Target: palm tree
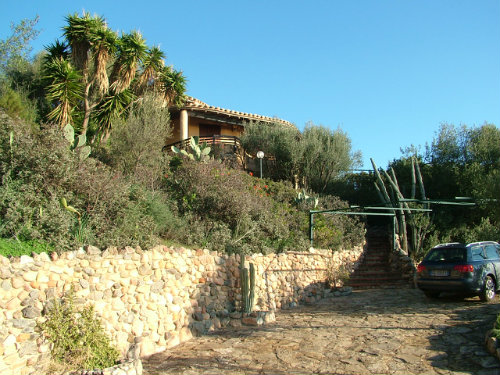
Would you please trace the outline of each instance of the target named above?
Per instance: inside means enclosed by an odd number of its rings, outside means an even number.
[[[118,37],[116,33],[109,29],[104,25],[99,25],[95,31],[95,33],[91,35],[91,41],[94,53],[95,74],[94,78],[98,93],[101,97],[105,95],[109,88],[109,80],[107,72],[108,63],[117,51],[117,47]]]
[[[186,88],[186,81],[182,73],[164,66],[164,53],[157,47],[148,48],[142,35],[136,31],[119,36],[107,27],[105,20],[101,17],[83,13],[83,15],[74,14],[66,17],[67,25],[63,28],[66,41],[62,43],[58,41],[47,48],[49,55],[45,62],[46,77],[50,79],[48,89],[54,108],[50,119],[61,121],[71,118],[71,114],[77,109],[82,120],[81,133],[87,133],[91,119],[96,120],[98,137],[93,139],[107,139],[111,130],[113,121],[118,117],[127,115],[127,109],[134,100],[144,94],[150,87],[162,97],[169,105],[173,103],[178,104],[182,102]],[[78,90],[75,84],[78,79],[80,84]]]
[[[136,74],[139,65],[146,57],[147,46],[143,37],[138,31],[134,31],[128,34],[123,34],[118,43],[118,56],[114,63],[111,78],[113,81],[110,88],[113,93],[117,94],[129,88]]]
[[[57,103],[53,110],[48,114],[48,119],[57,123],[62,128],[67,124],[73,124],[73,113],[78,103],[82,98],[82,87],[81,82],[82,78],[80,72],[73,67],[69,61],[59,58],[54,58],[44,66],[44,78],[50,82],[47,91],[47,98],[53,102]]]
[[[182,73],[182,71],[175,71],[172,67],[168,66],[162,70],[159,78],[161,86],[161,92],[168,107],[174,105],[178,107],[182,106],[184,102],[185,98],[186,86],[187,81],[185,77]]]
[[[137,81],[137,91],[141,94],[145,92],[148,86],[154,87],[157,83],[158,77],[164,67],[164,62],[165,54],[157,47],[155,46],[148,50],[144,59],[142,68],[142,72]]]

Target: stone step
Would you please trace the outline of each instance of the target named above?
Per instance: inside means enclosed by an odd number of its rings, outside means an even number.
[[[410,287],[409,283],[403,282],[400,282],[396,283],[388,283],[380,284],[358,283],[348,283],[347,285],[355,289],[391,289],[410,288]]]
[[[368,261],[366,262],[362,262],[359,266],[359,267],[368,268],[379,268],[379,267],[383,268],[388,266],[388,262],[386,261]]]
[[[389,258],[388,256],[380,255],[375,256],[373,255],[371,256],[369,255],[364,257],[362,263],[367,262],[383,262],[388,263],[386,262],[390,259]]]
[[[377,274],[375,275],[382,274],[390,274],[392,273],[390,269],[388,268],[377,268],[373,269],[371,268],[367,269],[361,268],[357,268],[353,273],[353,275],[366,275]]]
[[[371,282],[375,283],[388,282],[398,282],[403,280],[403,278],[399,275],[393,276],[393,275],[371,274],[369,275],[351,275],[349,279],[349,282]]]

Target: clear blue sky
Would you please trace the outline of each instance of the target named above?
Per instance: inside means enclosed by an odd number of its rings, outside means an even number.
[[[500,0],[467,1],[457,0],[345,0],[305,1],[291,0],[165,1],[123,1],[0,0],[0,39],[10,34],[9,23],[39,15],[41,33],[33,45],[35,53],[59,37],[67,14],[85,10],[105,17],[113,30],[141,30],[149,45],[159,45],[167,55],[167,63],[184,72],[188,79],[188,94],[215,106],[281,118],[294,122],[301,130],[308,121],[333,128],[339,127],[350,136],[354,150],[362,150],[365,167],[370,167],[370,156],[383,168],[390,161],[401,156],[400,147],[424,144],[431,141],[442,122],[457,124],[480,125],[486,121],[500,126]]]

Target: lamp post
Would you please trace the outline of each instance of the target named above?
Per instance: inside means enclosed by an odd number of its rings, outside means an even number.
[[[262,160],[264,157],[264,152],[262,151],[258,151],[257,154],[257,158],[259,159],[260,163],[260,177],[262,180],[263,175],[262,174]]]

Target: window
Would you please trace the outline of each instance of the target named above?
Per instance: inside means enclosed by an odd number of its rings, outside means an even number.
[[[454,262],[466,262],[466,252],[464,248],[442,248],[440,249],[436,248],[431,251],[425,260],[431,261]]]
[[[486,251],[486,255],[488,259],[499,259],[499,255],[495,246],[496,245],[491,244],[485,246]]]
[[[471,249],[472,260],[475,261],[481,261],[485,259],[485,258],[482,246],[472,246]]]

